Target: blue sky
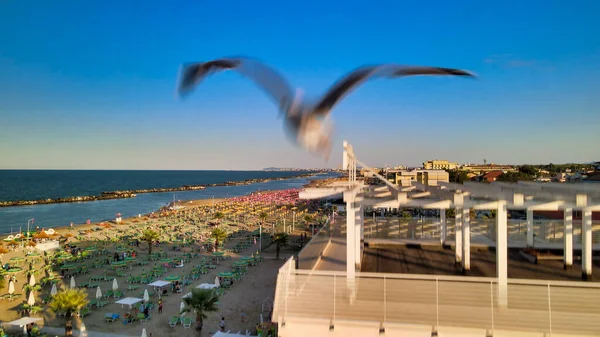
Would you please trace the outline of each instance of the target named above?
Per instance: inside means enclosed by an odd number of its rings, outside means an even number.
[[[334,167],[340,164],[342,139],[349,139],[362,161],[374,166],[389,164],[417,165],[428,159],[447,159],[462,162],[535,163],[585,162],[600,159],[600,94],[600,26],[595,15],[600,12],[600,1],[442,1],[301,1],[38,1],[5,1],[0,4],[0,78],[0,168],[191,169],[259,169],[265,167]],[[260,59],[281,71],[291,82],[316,97],[342,75],[360,65],[388,62],[461,68],[477,73],[479,80],[443,77],[418,77],[368,82],[342,101],[333,112],[336,142],[329,162],[306,153],[288,141],[274,105],[257,87],[235,73],[221,73],[208,79],[185,101],[175,99],[177,72],[182,62],[203,61],[230,55],[247,55]]]

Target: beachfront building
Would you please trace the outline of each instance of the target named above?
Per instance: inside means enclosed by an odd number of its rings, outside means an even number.
[[[435,186],[442,182],[449,182],[449,175],[447,171],[443,170],[432,170],[417,169],[415,170],[389,170],[386,172],[387,180],[397,185],[404,186],[411,186],[412,182],[416,182],[427,185]]]
[[[367,167],[354,155],[351,145],[344,143],[343,167],[348,171],[349,180],[318,188],[308,188],[299,194],[302,199],[314,199],[342,195],[346,205],[346,217],[331,219],[301,252],[296,260],[290,258],[279,271],[272,319],[279,324],[279,336],[541,336],[597,336],[600,331],[600,284],[592,282],[593,252],[600,250],[599,224],[592,223],[592,213],[600,211],[600,187],[593,184],[540,184],[526,181],[515,184],[493,182],[489,184],[473,183],[458,184],[444,183],[432,186],[413,181],[410,186],[399,186],[374,173],[386,186],[368,186],[356,178],[356,165]],[[422,235],[418,238],[399,235],[412,224],[403,225],[401,220],[393,220],[393,226],[373,237],[368,235],[368,220],[362,211],[366,208],[416,208],[439,210],[439,216],[434,222],[421,226]],[[534,211],[561,211],[564,216],[560,225],[542,224],[533,217]],[[471,215],[471,209],[494,211],[495,217],[482,226]],[[508,220],[507,212],[521,209],[527,214],[523,226]],[[554,263],[537,264],[545,258],[561,260]],[[546,251],[559,251],[561,255],[541,254]],[[575,220],[573,215],[581,213],[581,220]],[[446,216],[449,209],[453,210],[453,217]],[[580,256],[581,264],[576,263],[575,256]],[[410,270],[423,271],[411,275]],[[460,269],[462,275],[453,272]]]
[[[488,173],[492,171],[513,172],[517,172],[517,167],[510,165],[500,165],[492,163],[493,164],[481,165],[466,165],[461,167],[461,170],[471,172],[479,175]]]
[[[458,163],[454,162],[450,162],[447,160],[439,160],[435,159],[437,160],[431,160],[423,163],[423,169],[428,170],[451,170],[455,169],[459,166]]]

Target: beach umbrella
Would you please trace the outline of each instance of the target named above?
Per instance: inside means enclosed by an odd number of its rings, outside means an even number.
[[[28,298],[27,303],[29,306],[33,306],[35,304],[35,300],[34,296],[33,291],[30,291],[29,294]]]
[[[99,286],[98,285],[96,292],[96,299],[98,299],[98,300],[102,298],[102,292]]]
[[[83,321],[84,320],[80,320],[80,330],[79,337],[88,337],[88,335],[86,327]]]
[[[149,294],[147,289],[144,290],[143,300],[144,302],[148,302],[149,300]]]
[[[118,283],[116,278],[114,278],[112,284],[112,290],[115,291],[118,289]]]
[[[52,286],[50,293],[51,296],[55,296],[57,293],[57,287],[55,282]]]
[[[142,331],[141,337],[147,337],[147,333],[145,327]]]
[[[14,287],[14,283],[12,280],[9,283],[9,287],[8,292],[11,296],[13,294],[15,290]]]
[[[30,276],[29,284],[30,286],[34,286],[36,283],[35,276],[33,275]]]
[[[76,284],[75,281],[74,276],[71,276],[70,284],[70,288],[76,288]]]
[[[220,287],[220,282],[218,277],[215,277],[215,284],[217,288]]]
[[[180,304],[180,313],[182,313],[185,308],[185,303],[182,301]]]

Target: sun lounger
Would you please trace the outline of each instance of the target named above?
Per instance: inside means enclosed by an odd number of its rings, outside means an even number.
[[[187,317],[185,317],[184,319],[183,317],[183,321],[182,324],[184,328],[190,328],[192,323],[192,319]]]
[[[169,325],[171,327],[175,327],[177,324],[179,320],[179,318],[175,316],[174,316],[170,318]]]

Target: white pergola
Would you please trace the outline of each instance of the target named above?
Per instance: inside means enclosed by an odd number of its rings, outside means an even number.
[[[572,184],[520,182],[516,183],[507,183],[495,182],[490,184],[465,182],[464,184],[444,183],[433,186],[415,183],[408,187],[402,187],[392,183],[358,160],[351,145],[344,141],[343,168],[349,172],[349,181],[336,183],[326,187],[308,188],[299,193],[301,199],[318,199],[342,194],[346,205],[347,216],[346,231],[346,274],[348,279],[354,279],[356,272],[360,267],[364,238],[364,223],[363,206],[369,206],[375,208],[419,208],[440,210],[441,234],[442,244],[446,239],[446,224],[445,209],[456,208],[455,223],[455,250],[456,262],[461,264],[464,270],[470,270],[470,209],[483,210],[496,210],[496,260],[498,283],[498,299],[506,304],[507,292],[507,212],[510,208],[526,210],[527,218],[527,244],[533,246],[533,211],[563,211],[565,228],[564,233],[564,264],[566,269],[573,264],[573,211],[582,211],[582,278],[588,280],[592,274],[592,211],[600,211],[600,185],[582,183]],[[387,185],[382,187],[369,186],[356,179],[357,164],[368,170]]]

